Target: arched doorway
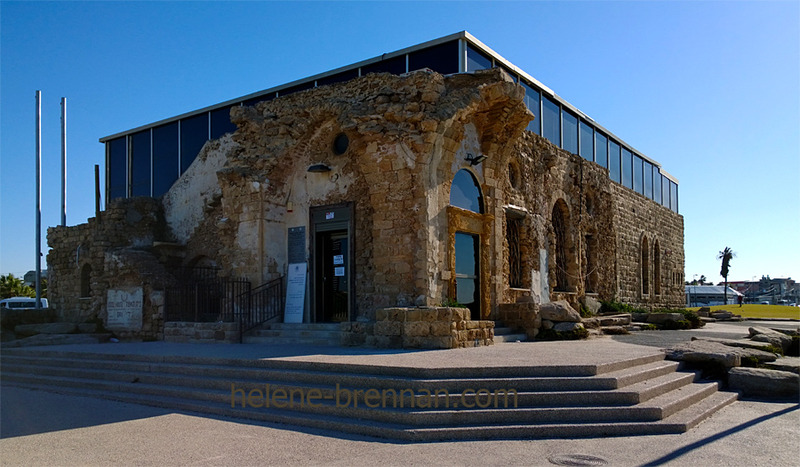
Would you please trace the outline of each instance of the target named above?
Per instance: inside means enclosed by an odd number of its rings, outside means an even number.
[[[481,248],[482,220],[484,212],[484,204],[481,189],[475,176],[468,169],[460,169],[454,177],[451,185],[449,205],[458,209],[450,219],[451,227],[454,231],[453,244],[451,250],[454,260],[454,277],[452,283],[451,298],[470,310],[471,319],[476,320],[481,319],[482,286],[481,281]]]

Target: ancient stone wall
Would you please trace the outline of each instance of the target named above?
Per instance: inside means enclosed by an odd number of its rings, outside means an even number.
[[[51,306],[56,309],[60,320],[70,322],[86,322],[98,319],[108,325],[107,292],[112,289],[135,287],[142,288],[142,306],[141,329],[134,331],[115,331],[119,337],[141,339],[160,338],[162,330],[163,308],[163,289],[172,279],[164,268],[164,259],[151,251],[154,243],[170,239],[164,221],[160,203],[150,197],[113,200],[99,218],[92,218],[85,224],[69,227],[52,227],[48,229],[48,243],[51,248],[46,258],[50,272],[49,292]]]
[[[683,217],[631,190],[612,183],[614,202],[614,224],[617,240],[617,266],[618,270],[616,299],[622,302],[649,309],[663,307],[685,307],[683,228]],[[648,290],[644,290],[643,273],[647,276]]]

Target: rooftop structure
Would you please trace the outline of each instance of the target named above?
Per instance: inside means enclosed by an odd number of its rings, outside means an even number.
[[[302,79],[101,138],[106,147],[106,200],[138,196],[161,197],[194,160],[204,144],[236,129],[230,118],[230,109],[235,106],[246,106],[316,87],[346,81],[372,73],[386,72],[396,74],[427,68],[446,75],[499,67],[526,89],[525,104],[536,117],[526,129],[542,136],[561,148],[607,168],[610,179],[678,213],[678,182],[657,162],[647,157],[599,124],[524,71],[517,67],[467,32],[463,31],[454,34]]]

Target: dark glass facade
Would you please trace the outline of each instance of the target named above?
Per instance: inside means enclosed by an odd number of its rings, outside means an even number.
[[[211,107],[206,110],[136,132],[129,132],[100,140],[106,143],[107,165],[107,199],[142,195],[161,196],[190,165],[206,141],[219,138],[237,129],[230,119],[230,108],[241,105],[249,106],[306,89],[347,81],[371,73],[386,72],[396,74],[426,68],[445,74],[477,71],[495,66],[500,67],[525,88],[525,104],[535,117],[526,129],[543,136],[555,145],[608,169],[611,180],[622,184],[677,212],[677,184],[662,174],[660,168],[624,146],[609,133],[578,112],[568,110],[568,105],[530,77],[518,71],[493,52],[477,44],[462,32],[433,45],[425,44],[401,53],[397,52],[386,58],[378,57],[363,65],[354,65],[335,73],[307,79],[289,87],[278,87],[259,96]]]

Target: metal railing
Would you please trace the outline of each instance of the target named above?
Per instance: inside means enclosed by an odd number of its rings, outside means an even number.
[[[204,322],[233,322],[236,317],[235,312],[236,298],[250,290],[251,286],[250,282],[245,279],[238,279],[217,277],[218,270],[214,268],[189,268],[179,271],[177,285],[166,288],[165,293],[165,321]]]
[[[277,317],[282,313],[284,305],[283,284],[283,276],[255,288],[247,291],[237,296],[236,302],[237,312],[237,316],[239,323],[239,342],[242,343],[244,333],[268,321]]]

